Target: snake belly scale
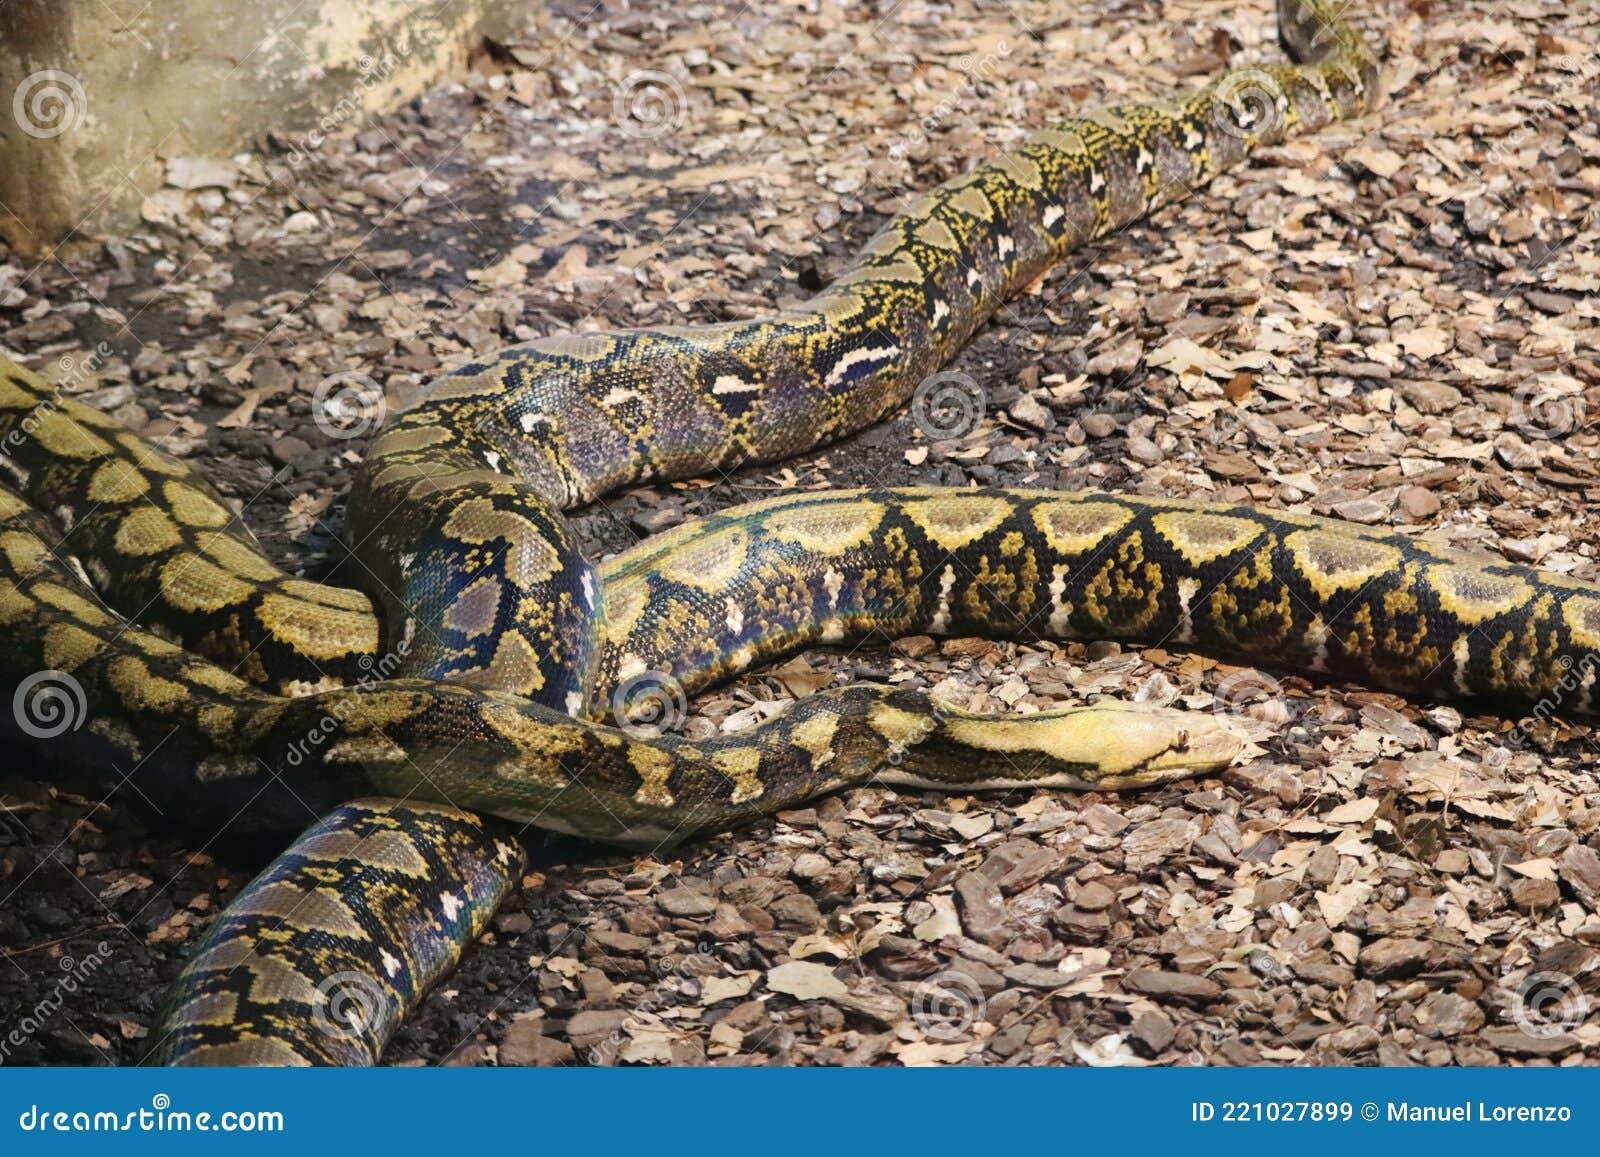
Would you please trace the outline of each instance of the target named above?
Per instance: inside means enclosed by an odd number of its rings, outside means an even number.
[[[563,513],[625,484],[783,458],[868,426],[900,403],[1010,296],[1069,252],[1203,183],[1262,144],[1365,111],[1378,95],[1375,54],[1325,0],[1279,0],[1279,33],[1297,63],[1227,74],[1180,104],[1121,106],[1056,125],[922,198],[888,223],[840,278],[806,305],[756,322],[555,337],[482,358],[441,379],[375,438],[351,488],[352,552],[372,579],[364,593],[294,579],[269,561],[217,492],[187,466],[9,362],[0,367],[0,629],[6,678],[21,693],[48,675],[83,696],[83,727],[17,735],[69,772],[133,766],[141,792],[187,820],[288,833],[323,815],[215,921],[169,998],[151,1059],[175,1063],[372,1064],[402,1017],[480,931],[521,874],[522,850],[476,813],[626,844],[660,847],[865,780],[957,790],[1004,786],[1138,788],[1226,765],[1239,744],[1216,720],[1110,703],[1020,717],[969,716],[911,690],[835,687],[750,730],[697,742],[605,724],[651,673],[690,692],[807,643],[920,631],[961,631],[1015,637],[1162,639],[1407,691],[1525,705],[1551,693],[1600,642],[1600,592],[1549,574],[1307,516],[1098,494],[894,489],[787,496],[699,520],[598,564],[579,551]],[[1566,709],[1590,709],[1588,668]]]

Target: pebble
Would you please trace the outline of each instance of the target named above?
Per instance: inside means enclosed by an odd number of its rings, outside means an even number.
[[[1118,428],[1116,421],[1110,415],[1102,413],[1092,413],[1081,417],[1078,422],[1084,432],[1091,437],[1098,439],[1107,437],[1114,433]]]
[[[662,910],[670,915],[687,918],[699,918],[711,916],[716,911],[716,904],[713,898],[700,892],[687,888],[676,888],[660,893],[657,897],[657,904]]]
[[[1125,990],[1156,998],[1169,998],[1207,1002],[1215,999],[1221,995],[1221,986],[1211,979],[1202,976],[1179,972],[1151,969],[1136,969],[1123,976],[1121,987]]]
[[[1360,950],[1358,961],[1364,974],[1376,980],[1386,980],[1408,977],[1421,971],[1427,963],[1430,949],[1426,942],[1408,938],[1385,938],[1367,944]]]

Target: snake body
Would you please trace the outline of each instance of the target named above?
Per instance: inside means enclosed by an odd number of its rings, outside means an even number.
[[[474,812],[651,848],[747,820],[865,779],[919,786],[1141,787],[1226,764],[1238,744],[1216,721],[1112,704],[1007,718],[972,717],[909,689],[834,687],[747,731],[698,742],[600,722],[668,686],[686,693],[805,644],[917,631],[1164,640],[1407,690],[1525,705],[1557,693],[1564,710],[1589,710],[1593,673],[1581,664],[1600,642],[1600,592],[1547,574],[1309,516],[1093,494],[895,489],[792,495],[698,520],[597,565],[584,558],[562,513],[621,485],[782,458],[867,426],[898,405],[1007,298],[1071,251],[1201,184],[1258,145],[1364,111],[1377,96],[1374,53],[1324,0],[1279,0],[1280,35],[1298,63],[1228,74],[1177,106],[1121,106],[1051,128],[918,200],[886,225],[842,276],[805,306],[753,322],[553,338],[501,352],[440,379],[372,443],[350,494],[351,547],[366,594],[308,582],[280,572],[196,472],[14,364],[0,369],[0,601],[4,672],[28,707],[85,708],[80,728],[23,725],[21,737],[59,764],[130,776],[158,808],[189,818],[288,832],[327,812],[214,923],[169,999],[153,1058],[178,1063],[373,1063],[394,1026],[478,933],[520,875],[521,851]]]

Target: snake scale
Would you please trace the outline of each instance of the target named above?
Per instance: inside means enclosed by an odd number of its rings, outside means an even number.
[[[1588,711],[1600,628],[1600,592],[1560,577],[1371,530],[1295,514],[1099,494],[893,489],[788,495],[696,520],[598,564],[584,558],[562,513],[624,485],[784,458],[869,425],[900,404],[1008,298],[1071,251],[1200,185],[1260,144],[1366,111],[1378,95],[1376,56],[1326,0],[1278,0],[1280,37],[1297,63],[1228,73],[1180,104],[1120,106],[1052,127],[921,198],[885,226],[834,284],[804,305],[754,322],[555,337],[502,351],[443,376],[374,440],[353,482],[348,519],[362,592],[292,578],[269,561],[219,494],[187,466],[9,361],[0,366],[0,660],[17,705],[14,736],[62,771],[114,786],[128,778],[166,814],[240,830],[290,832],[323,815],[216,920],[169,997],[151,1060],[175,1063],[369,1064],[425,990],[451,967],[521,876],[522,849],[476,813],[619,843],[659,848],[864,780],[938,788],[1146,786],[1226,765],[1239,744],[1215,719],[1108,703],[1026,716],[976,717],[933,702],[921,691],[859,685],[829,689],[748,730],[697,742],[626,723],[665,688],[690,692],[806,644],[919,632],[1169,641],[1403,691],[1483,700],[1503,710],[1554,695],[1565,710]]]

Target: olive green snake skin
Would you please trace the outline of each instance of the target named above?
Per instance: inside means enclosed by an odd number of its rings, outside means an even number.
[[[870,425],[902,402],[1012,294],[1071,251],[1203,183],[1259,145],[1365,111],[1377,96],[1376,57],[1323,0],[1279,0],[1280,34],[1297,63],[1228,74],[1178,106],[1123,106],[1055,126],[928,195],[888,223],[840,278],[805,306],[750,323],[556,337],[504,351],[444,376],[373,441],[350,494],[351,551],[366,594],[291,578],[270,562],[218,493],[186,466],[8,361],[0,370],[0,632],[19,741],[61,767],[114,784],[127,775],[165,814],[241,830],[292,831],[325,814],[215,922],[168,1001],[151,1060],[189,1064],[372,1064],[403,1017],[478,934],[521,875],[522,849],[473,813],[657,849],[863,781],[945,788],[1146,786],[1226,765],[1240,745],[1216,719],[1114,703],[1002,718],[969,716],[907,689],[834,687],[749,730],[695,742],[633,723],[642,710],[808,644],[919,632],[1172,641],[1217,654],[1510,707],[1557,695],[1564,710],[1589,710],[1600,592],[1552,575],[1307,516],[1107,495],[975,490],[838,491],[787,496],[705,517],[597,565],[584,558],[562,513],[625,485],[784,458]]]

